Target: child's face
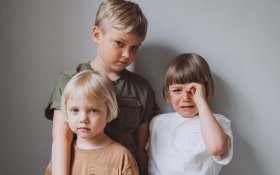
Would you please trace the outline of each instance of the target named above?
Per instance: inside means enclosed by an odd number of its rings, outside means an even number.
[[[67,103],[67,109],[68,121],[70,128],[73,132],[77,134],[77,136],[82,138],[85,139],[92,139],[96,138],[96,136],[103,134],[107,121],[107,114],[108,116],[107,106],[104,101],[95,98],[90,100],[85,97],[82,93],[78,93],[74,95],[73,94],[73,98],[68,100]]]
[[[98,50],[97,59],[101,59],[103,67],[109,71],[119,72],[123,70],[124,68],[128,66],[133,62],[135,58],[139,48],[143,40],[143,39],[133,34],[127,34],[119,30],[117,30],[113,28],[111,28],[107,30],[105,35],[103,35],[99,28],[95,27],[97,29],[93,30],[93,34],[94,40],[98,46]],[[94,32],[99,32],[98,38],[97,35],[96,36]]]
[[[197,113],[198,115],[198,109],[196,105],[193,100],[192,94],[188,92],[184,92],[184,90],[187,86],[190,83],[186,83],[184,84],[174,84],[169,86],[169,92],[171,100],[171,103],[175,111],[179,113],[182,116],[186,118],[189,118],[195,116]]]

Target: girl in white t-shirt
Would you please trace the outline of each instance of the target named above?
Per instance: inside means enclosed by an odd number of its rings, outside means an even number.
[[[210,69],[207,63],[200,55],[193,54],[182,54],[173,59],[167,69],[164,88],[164,96],[167,102],[171,104],[176,112],[163,114],[157,116],[153,118],[150,124],[150,139],[147,145],[149,160],[149,175],[180,175],[182,174],[193,175],[197,174],[202,175],[215,175],[219,173],[223,165],[228,164],[232,158],[233,150],[233,137],[230,122],[227,118],[219,114],[213,114],[208,105],[207,100],[214,96],[215,92],[214,82],[211,73]]]

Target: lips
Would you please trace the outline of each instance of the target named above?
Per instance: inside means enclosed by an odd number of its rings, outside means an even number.
[[[82,131],[89,131],[90,129],[86,127],[79,127],[78,129]]]
[[[191,109],[195,107],[192,105],[187,105],[185,106],[181,106],[180,108],[188,110],[189,109]]]
[[[123,61],[119,61],[119,63],[123,65],[127,64],[127,62]]]

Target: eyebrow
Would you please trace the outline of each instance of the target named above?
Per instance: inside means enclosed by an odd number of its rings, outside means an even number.
[[[67,105],[67,108],[78,108],[80,106],[74,105]],[[100,108],[102,106],[86,106],[89,108]]]
[[[120,40],[127,43],[128,41],[125,40],[121,38],[117,38],[115,39]],[[140,44],[135,44],[141,46],[141,42]]]

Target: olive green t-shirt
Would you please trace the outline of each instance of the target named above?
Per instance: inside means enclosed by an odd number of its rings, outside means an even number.
[[[136,74],[124,69],[121,76],[117,81],[113,81],[114,87],[116,93],[118,104],[118,117],[114,120],[108,123],[107,124],[104,131],[107,136],[120,143],[130,151],[137,161],[138,154],[138,150],[139,146],[138,141],[137,128],[139,125],[148,121],[155,116],[155,112],[159,109],[155,101],[155,97],[154,92],[147,80]],[[89,70],[93,70],[89,62],[87,63],[82,63],[70,68],[68,68],[61,72],[58,81],[49,101],[48,105],[45,109],[45,115],[47,119],[53,120],[53,115],[54,109],[60,109],[61,96],[66,85],[71,78],[76,74],[82,71]]]

